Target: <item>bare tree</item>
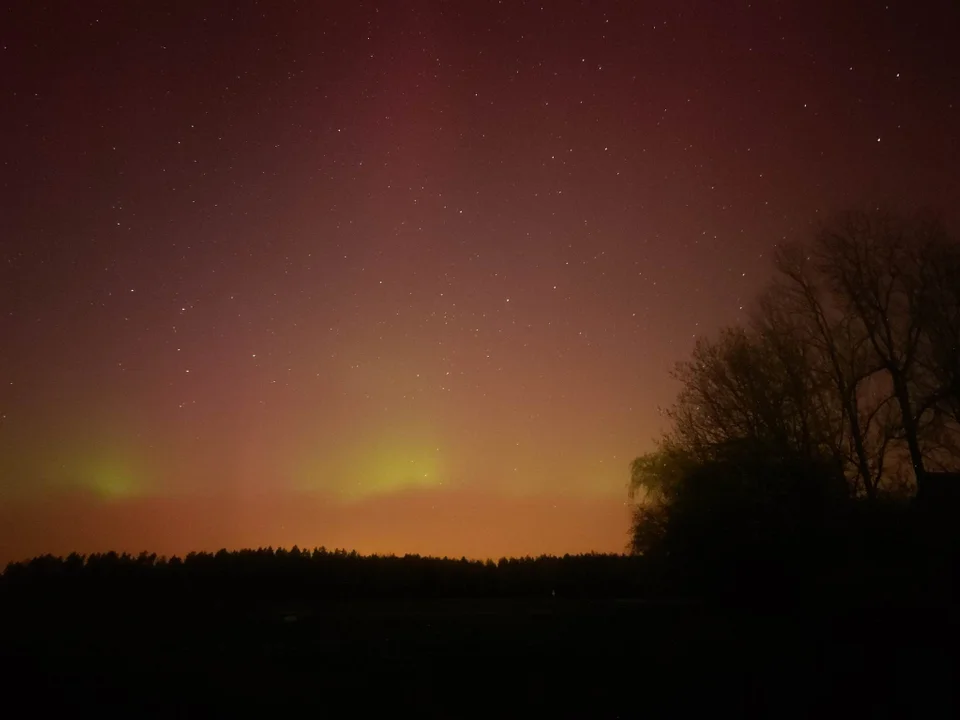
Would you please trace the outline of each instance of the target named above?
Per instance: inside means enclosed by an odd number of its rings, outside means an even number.
[[[927,222],[904,220],[883,212],[870,213],[856,212],[843,215],[822,228],[814,244],[813,253],[818,270],[826,280],[840,309],[863,330],[875,360],[888,376],[899,412],[899,422],[915,477],[919,481],[925,471],[923,445],[921,439],[926,414],[931,408],[930,396],[925,392],[920,361],[928,315],[928,290],[924,283],[924,260],[935,226]]]
[[[960,422],[960,246],[944,238],[928,246],[922,271],[924,286],[926,290],[924,314],[927,324],[921,362],[935,385],[935,400],[941,411],[949,415],[954,422]]]
[[[732,328],[722,332],[717,340],[701,339],[695,347],[691,360],[678,364],[674,375],[683,384],[677,401],[668,414],[674,424],[677,442],[693,454],[702,457],[731,442],[746,440],[788,453],[808,454],[819,450],[821,443],[814,430],[817,425],[815,418],[816,389],[809,386],[811,376],[804,351],[783,335],[771,332],[766,334],[743,328]]]
[[[746,519],[757,504],[783,512],[783,501],[830,505],[840,495],[876,498],[881,492],[898,494],[921,483],[927,469],[956,469],[960,459],[960,249],[938,222],[922,219],[903,220],[883,213],[850,213],[824,226],[811,246],[789,246],[778,252],[775,279],[758,301],[748,325],[725,329],[715,339],[699,339],[689,360],[679,363],[674,373],[682,387],[668,415],[674,426],[655,453],[638,458],[632,467],[631,494],[640,501],[634,519],[634,549],[642,552],[667,534],[708,522],[708,516],[736,496]]]
[[[923,383],[925,432],[931,438],[933,447],[929,453],[932,463],[942,469],[957,470],[960,454],[960,244],[953,241],[939,225],[933,225],[928,234],[922,257],[921,276],[924,290],[923,297],[924,331],[919,355],[920,377]]]
[[[889,403],[891,396],[883,391],[877,376],[883,369],[872,354],[864,324],[856,317],[840,311],[810,259],[807,248],[796,245],[780,249],[776,260],[777,278],[759,305],[762,324],[782,333],[789,329],[792,343],[804,348],[812,358],[806,368],[819,379],[807,384],[819,388],[817,420],[833,438],[831,448],[846,467],[845,474],[853,473],[852,482],[869,497],[874,497],[884,475],[887,452],[893,433]]]

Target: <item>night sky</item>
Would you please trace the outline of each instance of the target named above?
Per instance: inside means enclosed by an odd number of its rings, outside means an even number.
[[[0,14],[0,562],[42,552],[149,550],[165,553],[259,545],[348,547],[361,551],[485,556],[624,550],[629,522],[626,489],[631,459],[652,447],[677,388],[668,374],[699,336],[746,318],[778,243],[807,238],[820,217],[877,202],[938,208],[953,228],[960,217],[960,6],[955,2],[504,2],[222,2],[10,3]]]

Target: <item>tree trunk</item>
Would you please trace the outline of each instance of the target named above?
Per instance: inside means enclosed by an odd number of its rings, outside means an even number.
[[[873,500],[876,494],[876,488],[871,475],[868,464],[866,450],[859,420],[856,398],[854,396],[848,403],[849,424],[852,438],[857,456],[857,460],[858,468],[863,478],[864,486],[868,499]]]
[[[910,400],[908,387],[902,373],[898,370],[891,370],[895,394],[901,413],[902,424],[904,431],[916,480],[918,487],[925,475],[925,470],[918,435],[917,423]]]

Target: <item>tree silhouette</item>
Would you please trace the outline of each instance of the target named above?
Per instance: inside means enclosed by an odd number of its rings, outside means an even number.
[[[876,392],[878,375],[882,368],[870,353],[866,335],[857,319],[839,310],[826,289],[812,262],[807,248],[794,245],[780,249],[776,262],[777,276],[760,301],[758,323],[767,336],[783,338],[788,346],[803,348],[810,363],[800,370],[809,373],[807,385],[814,411],[807,421],[815,424],[820,438],[850,478],[854,495],[862,493],[873,499],[884,477],[887,453],[893,433],[889,395]]]
[[[922,338],[919,365],[929,379],[928,402],[938,420],[946,418],[946,425],[955,431],[960,422],[960,247],[941,238],[927,249],[926,261],[921,268],[923,284],[925,288],[923,314],[925,321],[925,332]],[[955,433],[950,447],[956,453],[957,446]]]
[[[960,248],[940,223],[925,216],[905,218],[879,212],[845,214],[822,226],[811,244],[782,247],[777,256],[775,278],[756,302],[747,325],[723,329],[716,338],[698,340],[689,360],[679,363],[673,376],[682,384],[674,405],[666,412],[673,424],[654,452],[634,460],[629,488],[635,504],[631,549],[636,552],[691,567],[728,569],[754,562],[770,566],[774,557],[809,562],[843,531],[841,517],[850,522],[867,522],[851,504],[861,497],[873,503],[897,494],[907,480],[912,488],[922,483],[930,466],[955,470],[960,459],[957,440],[960,361]],[[897,514],[877,511],[886,520]]]
[[[920,478],[925,470],[920,438],[921,417],[924,411],[917,396],[917,374],[925,317],[925,288],[922,280],[924,260],[928,257],[927,249],[938,234],[933,225],[906,221],[883,213],[847,213],[822,229],[814,245],[818,266],[842,310],[863,329],[873,355],[890,379],[894,398],[900,410],[900,422],[915,477]]]

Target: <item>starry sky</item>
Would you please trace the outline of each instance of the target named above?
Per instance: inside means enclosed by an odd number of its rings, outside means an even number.
[[[42,552],[148,549],[164,553],[243,546],[294,545],[474,556],[623,550],[627,541],[629,464],[665,427],[660,411],[678,390],[668,374],[698,337],[745,318],[778,243],[807,238],[818,220],[840,209],[878,202],[938,208],[956,228],[960,185],[960,10],[955,2],[788,1],[502,2],[330,2],[10,3],[0,13],[0,562]]]

